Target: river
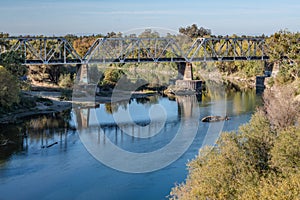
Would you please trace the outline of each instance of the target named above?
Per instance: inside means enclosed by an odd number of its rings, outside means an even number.
[[[165,199],[174,185],[183,182],[187,175],[186,163],[195,157],[202,145],[212,143],[211,137],[215,128],[220,128],[224,131],[234,131],[242,124],[248,122],[257,105],[261,104],[260,99],[252,89],[248,91],[226,91],[224,95],[219,96],[212,93],[196,97],[170,99],[162,96],[154,96],[111,104],[101,104],[95,108],[80,108],[67,111],[62,113],[26,119],[21,124],[1,125],[0,136],[9,140],[11,144],[0,147],[0,199],[87,199],[144,199]],[[180,126],[184,127],[185,140],[191,140],[181,145],[189,144],[186,151],[175,154],[171,152],[163,157],[153,157],[153,163],[139,163],[130,157],[125,157],[121,154],[108,152],[113,145],[128,152],[133,152],[137,155],[142,155],[153,152],[158,149],[163,149],[174,141],[180,131]],[[228,115],[230,120],[214,124],[201,122],[201,118],[210,115],[219,113]],[[124,116],[126,112],[130,114],[131,119],[119,117]],[[189,132],[193,132],[197,124],[196,133],[191,136]],[[99,155],[95,155],[95,150],[100,151]],[[180,149],[179,141],[176,149]],[[114,123],[118,117],[118,124]],[[220,108],[218,102],[222,102]],[[106,160],[109,155],[110,160]],[[147,172],[142,171],[147,168]]]

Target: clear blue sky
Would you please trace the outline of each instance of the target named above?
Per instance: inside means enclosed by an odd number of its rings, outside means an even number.
[[[211,29],[214,35],[230,35],[234,33],[239,34],[256,35],[264,33],[268,35],[281,29],[286,29],[295,32],[300,30],[300,0],[250,0],[246,1],[238,0],[152,0],[84,0],[0,0],[0,32],[7,32],[14,35],[25,34],[62,35],[70,33],[77,34],[83,34],[100,33],[105,34],[112,31],[119,32],[126,32],[132,29],[150,27],[158,27],[176,30],[180,27],[190,25],[195,23],[199,26]]]

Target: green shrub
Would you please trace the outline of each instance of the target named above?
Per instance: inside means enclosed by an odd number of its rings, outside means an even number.
[[[19,101],[19,87],[18,82],[15,76],[14,76],[7,70],[2,66],[0,66],[0,86],[1,84],[0,91],[0,107],[10,107],[12,104],[20,102]]]
[[[289,175],[291,173],[299,172],[300,168],[300,129],[298,128],[292,127],[287,130],[280,132],[272,150],[272,158],[271,162],[272,166],[278,170],[285,175]]]
[[[274,78],[272,77],[270,77],[267,82],[267,85],[271,87],[274,86],[275,82]]]
[[[267,118],[262,111],[255,113],[249,123],[241,127],[238,132],[227,133],[223,133],[215,146],[206,148],[201,150],[196,158],[188,164],[189,170],[189,174],[186,182],[176,186],[171,190],[170,199],[184,199],[188,200],[205,199],[271,199],[279,200],[284,199],[299,199],[300,193],[300,129],[293,126],[280,132],[275,132],[272,128]]]
[[[59,79],[59,86],[63,88],[72,88],[74,83],[73,79],[71,78],[71,74],[69,73],[67,74],[62,74]]]
[[[105,86],[114,87],[117,83],[125,74],[122,70],[116,69],[107,69],[109,70],[105,71],[103,80],[101,81],[100,86]]]

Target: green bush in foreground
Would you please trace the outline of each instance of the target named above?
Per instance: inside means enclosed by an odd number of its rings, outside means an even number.
[[[196,199],[284,199],[300,199],[300,146],[300,129],[295,127],[291,127],[279,132],[275,132],[271,127],[268,119],[263,112],[256,112],[253,116],[249,123],[241,127],[237,133],[223,133],[215,147],[207,148],[200,151],[198,156],[188,164],[189,170],[189,174],[186,182],[172,189],[170,199],[185,199],[189,200]]]

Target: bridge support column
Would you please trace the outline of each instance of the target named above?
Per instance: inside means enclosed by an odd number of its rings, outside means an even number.
[[[184,62],[180,63],[178,63],[178,79],[189,80],[193,80],[193,74],[192,67],[192,63]]]
[[[193,80],[193,74],[192,67],[192,63],[185,62],[187,63],[179,63],[178,66],[178,80],[176,80],[176,86],[178,86],[178,89],[184,91],[187,89],[187,90],[199,93],[201,92],[202,85],[202,81],[200,80]],[[189,93],[191,92],[186,92]]]
[[[87,64],[84,64],[80,65],[78,70],[77,70],[79,74],[79,82],[82,83],[88,84],[89,83],[88,72],[88,66]]]
[[[184,75],[183,80],[193,80],[193,74],[192,67],[192,63],[188,63],[188,61],[185,66]]]
[[[77,65],[77,72],[76,81],[73,87],[72,99],[78,103],[73,103],[78,105],[83,104],[86,106],[94,106],[96,105],[95,100],[95,95],[97,91],[97,84],[93,83],[90,81],[89,68],[87,64],[83,64],[81,65]]]

